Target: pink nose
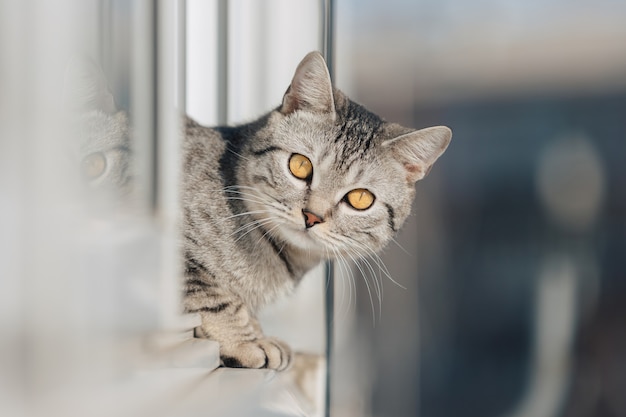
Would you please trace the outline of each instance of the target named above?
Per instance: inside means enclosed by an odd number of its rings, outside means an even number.
[[[323,218],[311,212],[304,209],[302,211],[304,216],[305,224],[305,225],[307,229],[312,227],[317,224],[322,223],[324,222]]]

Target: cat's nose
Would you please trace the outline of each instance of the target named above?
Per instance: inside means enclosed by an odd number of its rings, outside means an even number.
[[[324,222],[323,218],[303,208],[302,212],[304,217],[305,225],[307,229],[312,227],[317,224],[322,223]]]

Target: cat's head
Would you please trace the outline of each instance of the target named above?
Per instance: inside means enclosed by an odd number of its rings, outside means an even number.
[[[94,190],[125,194],[129,191],[131,178],[130,165],[131,156],[128,119],[125,113],[116,108],[113,97],[107,86],[107,82],[99,66],[88,58],[75,56],[71,59],[66,70],[64,90],[64,105],[66,109],[67,126],[70,136],[73,172],[80,182],[90,190]]]
[[[449,144],[451,137],[451,129],[441,126],[416,130],[389,123],[349,99],[341,92],[333,88],[325,62],[319,53],[311,52],[300,63],[280,106],[270,114],[265,125],[248,146],[239,176],[239,184],[255,195],[246,200],[247,207],[274,237],[322,257],[366,255],[382,248],[402,225],[410,211],[415,192],[415,183],[424,177]]]

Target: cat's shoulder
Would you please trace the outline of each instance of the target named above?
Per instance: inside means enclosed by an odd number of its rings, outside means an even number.
[[[209,127],[202,125],[192,118],[186,115],[183,120],[184,126],[185,139],[192,142],[195,141],[216,141],[223,140],[222,136],[219,131],[214,128]]]
[[[188,116],[185,116],[183,123],[183,129],[184,135],[183,140],[185,152],[205,157],[207,153],[216,156],[222,153],[226,147],[226,140],[223,135],[218,129],[204,126]]]

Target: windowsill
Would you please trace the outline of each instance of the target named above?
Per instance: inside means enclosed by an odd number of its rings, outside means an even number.
[[[106,402],[123,405],[110,411],[109,415],[124,415],[126,410],[163,410],[164,414],[180,416],[272,416],[322,416],[324,403],[325,363],[320,355],[296,353],[292,368],[283,372],[268,370],[219,368],[219,343],[210,340],[193,338],[193,329],[197,324],[197,318],[191,315],[181,316],[179,329],[161,332],[146,338],[147,351],[142,356],[140,368],[114,390],[113,398],[122,400]],[[124,399],[131,399],[126,405]]]

